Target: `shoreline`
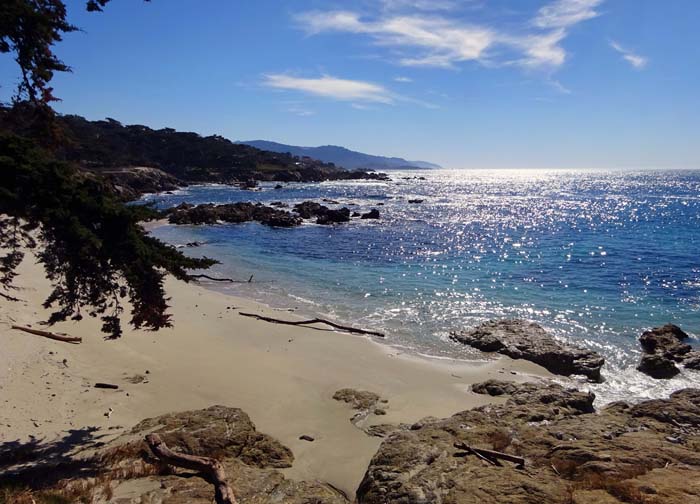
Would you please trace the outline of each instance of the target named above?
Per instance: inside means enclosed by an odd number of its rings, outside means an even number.
[[[171,299],[174,327],[153,333],[128,329],[119,341],[103,341],[97,319],[60,323],[52,329],[84,338],[81,345],[70,345],[11,330],[8,324],[35,325],[48,314],[40,307],[49,287],[41,269],[29,255],[20,267],[17,296],[26,301],[14,303],[0,299],[0,340],[5,350],[0,358],[1,443],[34,438],[49,440],[66,436],[68,431],[95,426],[101,441],[109,441],[144,418],[219,404],[239,408],[248,413],[259,430],[278,439],[292,450],[296,458],[292,467],[283,471],[288,478],[325,481],[352,495],[382,439],[369,436],[349,421],[355,411],[331,397],[341,387],[372,391],[387,399],[386,415],[370,415],[365,424],[412,423],[426,416],[445,417],[472,407],[502,400],[472,393],[469,384],[495,377],[518,381],[551,376],[537,365],[504,357],[482,363],[430,358],[407,354],[369,338],[320,329],[279,325],[238,316],[238,310],[294,319],[296,315],[251,300],[168,279],[165,288]],[[119,390],[93,389],[95,381],[119,384]],[[314,437],[313,443],[298,439],[303,435]]]

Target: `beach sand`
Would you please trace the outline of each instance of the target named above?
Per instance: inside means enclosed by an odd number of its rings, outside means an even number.
[[[369,436],[349,422],[353,412],[348,405],[331,399],[336,390],[347,387],[372,391],[387,399],[386,415],[367,418],[369,423],[412,423],[426,416],[444,417],[495,399],[470,393],[469,384],[489,378],[528,380],[530,375],[548,376],[547,372],[533,364],[503,358],[485,363],[430,359],[413,356],[363,337],[325,330],[279,325],[240,316],[238,310],[292,319],[296,316],[255,302],[214,292],[201,286],[168,280],[166,287],[171,300],[174,328],[153,332],[127,330],[120,340],[104,341],[99,322],[86,316],[83,321],[57,324],[52,330],[83,337],[83,343],[75,346],[10,329],[11,324],[38,326],[48,315],[40,306],[50,289],[41,267],[30,257],[21,264],[17,295],[23,302],[0,301],[0,445],[17,440],[38,439],[51,440],[69,435],[70,431],[94,426],[101,441],[108,441],[141,420],[169,412],[202,408],[217,404],[241,408],[249,414],[259,430],[277,438],[295,453],[294,466],[283,471],[290,478],[326,481],[352,496],[382,439]],[[119,390],[94,389],[95,381],[119,384]],[[314,442],[299,440],[302,434],[314,437]]]

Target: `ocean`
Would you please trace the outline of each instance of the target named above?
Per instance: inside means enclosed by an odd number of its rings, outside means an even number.
[[[254,223],[207,226],[165,226],[154,229],[153,235],[178,247],[196,240],[203,246],[182,249],[186,254],[210,256],[221,261],[209,274],[246,279],[253,273],[255,282],[211,287],[303,313],[316,313],[361,327],[386,331],[386,343],[405,351],[441,358],[484,359],[480,353],[449,340],[449,332],[470,327],[488,319],[510,317],[534,320],[563,340],[593,349],[605,356],[604,384],[577,384],[594,390],[600,403],[667,396],[671,390],[700,384],[700,373],[686,371],[672,380],[654,380],[634,370],[641,354],[637,338],[646,329],[672,321],[690,334],[696,347],[700,333],[700,171],[503,170],[390,171],[391,182],[354,181],[288,184],[277,190],[274,183],[263,183],[259,192],[218,185],[192,186],[170,194],[147,195],[143,199],[163,208],[185,203],[223,203],[240,201],[297,203],[308,200],[364,212],[376,207],[382,215],[379,221],[354,219],[351,223],[335,226],[304,225],[289,229],[274,229]]]

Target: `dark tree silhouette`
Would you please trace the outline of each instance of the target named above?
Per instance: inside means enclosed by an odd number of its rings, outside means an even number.
[[[126,206],[117,199],[100,177],[82,170],[75,164],[58,160],[56,154],[64,141],[50,104],[55,98],[50,83],[55,72],[71,69],[53,54],[53,46],[64,34],[78,29],[67,21],[65,4],[60,0],[3,0],[0,4],[0,52],[13,54],[22,74],[12,108],[26,120],[23,137],[6,130],[0,133],[0,296],[12,298],[13,283],[26,248],[34,248],[52,284],[52,292],[43,305],[53,310],[49,324],[68,319],[81,319],[84,313],[101,318],[104,330],[111,339],[122,335],[120,320],[123,299],[128,299],[132,307],[130,323],[135,327],[155,330],[172,324],[163,283],[166,273],[187,281],[187,270],[210,267],[215,261],[208,259],[194,259],[147,235],[139,224],[141,220],[153,217],[155,212],[145,207]],[[109,0],[92,0],[87,2],[87,10],[101,10]]]

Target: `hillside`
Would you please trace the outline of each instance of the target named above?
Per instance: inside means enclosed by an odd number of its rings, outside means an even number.
[[[303,147],[262,140],[254,140],[237,142],[241,144],[251,146],[263,150],[281,153],[288,153],[301,157],[305,156],[342,167],[346,169],[371,169],[376,170],[399,169],[430,169],[441,168],[437,164],[421,161],[411,161],[401,158],[372,155],[350,150],[344,147],[330,145],[317,147]]]
[[[56,116],[54,126],[62,139],[59,147],[52,146],[52,150],[59,159],[77,163],[83,169],[116,182],[120,187],[119,191],[130,198],[139,193],[170,189],[189,183],[250,183],[261,180],[314,182],[335,179],[384,178],[383,174],[344,170],[330,163],[306,157],[302,158],[288,153],[272,152],[233,142],[219,135],[203,136],[196,133],[177,131],[171,128],[154,129],[143,125],[125,125],[114,119],[91,121],[77,115]],[[11,131],[20,135],[31,136],[32,121],[29,114],[21,108],[0,107],[0,131]]]

